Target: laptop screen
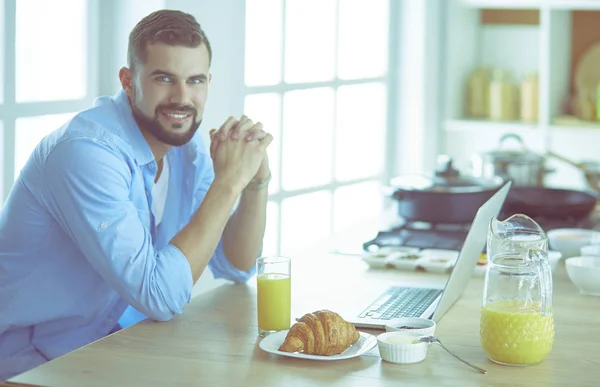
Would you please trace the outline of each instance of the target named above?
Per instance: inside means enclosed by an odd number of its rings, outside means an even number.
[[[473,270],[485,246],[490,222],[492,218],[498,216],[509,191],[512,183],[509,181],[500,189],[486,202],[479,208],[472,223],[453,270],[447,282],[440,300],[432,318],[437,323],[462,294],[472,276]]]

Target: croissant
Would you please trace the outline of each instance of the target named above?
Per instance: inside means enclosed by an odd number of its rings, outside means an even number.
[[[306,314],[295,323],[288,332],[284,341],[279,348],[280,351],[287,352],[302,352],[306,354],[317,355],[331,355],[338,354],[344,351],[358,340],[360,336],[354,325],[346,321],[337,313],[327,310],[322,310]]]

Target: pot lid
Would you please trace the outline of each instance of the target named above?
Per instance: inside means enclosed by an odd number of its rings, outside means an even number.
[[[391,184],[393,188],[409,191],[422,191],[437,192],[460,193],[464,193],[481,192],[497,188],[502,184],[503,179],[488,179],[462,176],[450,178],[445,178],[437,176],[415,175],[404,175],[396,177],[391,180]]]
[[[515,162],[538,163],[544,161],[544,156],[538,154],[528,149],[519,135],[511,133],[509,133],[502,136],[499,142],[500,144],[497,149],[483,153],[483,157],[487,160],[515,163]],[[519,148],[505,148],[504,144],[508,139],[513,139],[519,143]]]
[[[503,162],[526,162],[537,163],[543,161],[543,156],[537,154],[531,151],[521,150],[495,150],[484,153],[484,157],[488,160],[498,161]]]
[[[489,179],[462,175],[452,166],[452,159],[444,155],[438,156],[438,168],[434,176],[418,175],[407,175],[399,176],[391,180],[392,187],[403,190],[418,191],[444,192],[453,193],[463,193],[480,192],[498,188],[503,182],[502,178]]]

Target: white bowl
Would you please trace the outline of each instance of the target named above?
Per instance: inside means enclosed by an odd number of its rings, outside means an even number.
[[[398,332],[389,332],[383,333],[377,336],[379,353],[382,359],[390,363],[403,364],[411,364],[419,362],[425,359],[429,343],[423,342],[415,342],[417,336],[401,331]]]
[[[403,332],[408,333],[415,336],[434,336],[435,333],[436,323],[432,320],[424,318],[412,317],[406,317],[393,319],[385,326],[386,332]]]
[[[596,256],[579,256],[566,259],[565,263],[568,276],[580,291],[583,294],[600,296],[600,257]]]
[[[589,245],[581,247],[580,252],[581,256],[600,256],[600,244],[592,244],[594,245]]]
[[[549,251],[548,253],[548,257],[549,263],[551,267],[552,272],[554,273],[557,267],[558,263],[562,258],[563,257],[561,252],[556,251]]]
[[[562,252],[563,257],[567,258],[580,255],[580,249],[584,246],[600,242],[600,232],[588,229],[570,228],[563,228],[561,229],[554,229],[547,232],[549,243],[549,248],[552,250]]]

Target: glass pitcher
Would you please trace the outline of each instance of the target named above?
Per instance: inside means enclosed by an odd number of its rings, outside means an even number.
[[[490,360],[500,364],[513,365],[529,365],[538,363],[544,360],[551,350],[554,339],[554,324],[552,310],[552,275],[548,260],[548,239],[543,229],[534,221],[525,215],[517,214],[503,221],[493,218],[490,223],[487,241],[488,264],[486,269],[480,329],[481,343]]]

